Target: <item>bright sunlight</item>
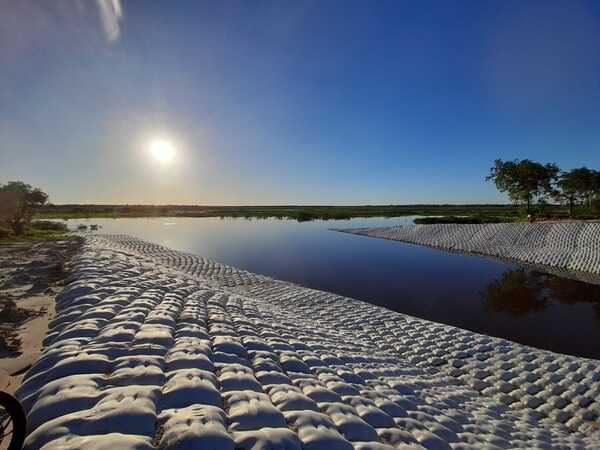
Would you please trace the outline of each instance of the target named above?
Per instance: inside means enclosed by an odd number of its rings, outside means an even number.
[[[174,145],[170,142],[163,139],[152,141],[149,148],[151,154],[155,160],[161,163],[169,163],[174,159],[175,155],[175,149]]]

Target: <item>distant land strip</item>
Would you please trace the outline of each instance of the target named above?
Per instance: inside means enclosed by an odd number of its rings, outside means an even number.
[[[363,217],[396,217],[410,215],[433,216],[476,216],[480,222],[498,222],[515,220],[523,216],[522,209],[515,205],[507,204],[436,204],[340,206],[309,205],[253,206],[213,206],[191,205],[106,205],[84,204],[68,204],[64,205],[46,205],[35,210],[35,218],[44,219],[114,218],[125,217],[227,217],[292,219],[300,221],[321,220],[339,220]],[[568,208],[558,205],[547,205],[544,211],[545,218],[563,219],[568,217]]]

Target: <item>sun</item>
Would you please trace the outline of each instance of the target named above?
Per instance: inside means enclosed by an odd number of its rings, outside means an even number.
[[[166,163],[170,162],[174,159],[175,155],[175,149],[174,145],[170,142],[163,139],[158,139],[160,140],[155,140],[150,143],[150,152],[155,160],[161,163]]]

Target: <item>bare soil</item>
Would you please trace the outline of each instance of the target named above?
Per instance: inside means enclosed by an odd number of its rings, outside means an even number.
[[[54,316],[54,298],[62,288],[63,282],[69,273],[69,261],[80,250],[81,240],[75,237],[63,240],[16,243],[0,245],[0,390],[13,393],[19,385],[23,375],[39,355],[49,320]]]

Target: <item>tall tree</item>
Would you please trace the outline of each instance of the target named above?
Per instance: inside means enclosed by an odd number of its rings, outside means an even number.
[[[570,178],[565,176],[564,172],[556,184],[558,186],[553,195],[554,198],[560,202],[568,204],[569,208],[569,216],[572,217],[574,213],[574,207],[577,200],[577,191]]]
[[[576,203],[587,205],[589,207],[593,198],[596,193],[600,192],[599,179],[599,172],[584,167],[580,167],[560,174],[557,184],[557,190],[554,197],[568,202],[571,216],[573,215],[573,210]]]
[[[499,191],[507,194],[512,202],[526,204],[528,214],[530,213],[532,201],[539,197],[553,194],[553,184],[560,169],[556,164],[550,163],[545,165],[528,159],[521,160],[505,161],[498,159],[490,170],[490,175],[485,179],[488,181],[493,181]]]
[[[2,204],[0,211],[3,220],[12,230],[15,235],[23,234],[32,217],[34,207],[45,204],[49,196],[38,188],[33,188],[32,186],[21,181],[12,181],[0,186],[0,200]]]

